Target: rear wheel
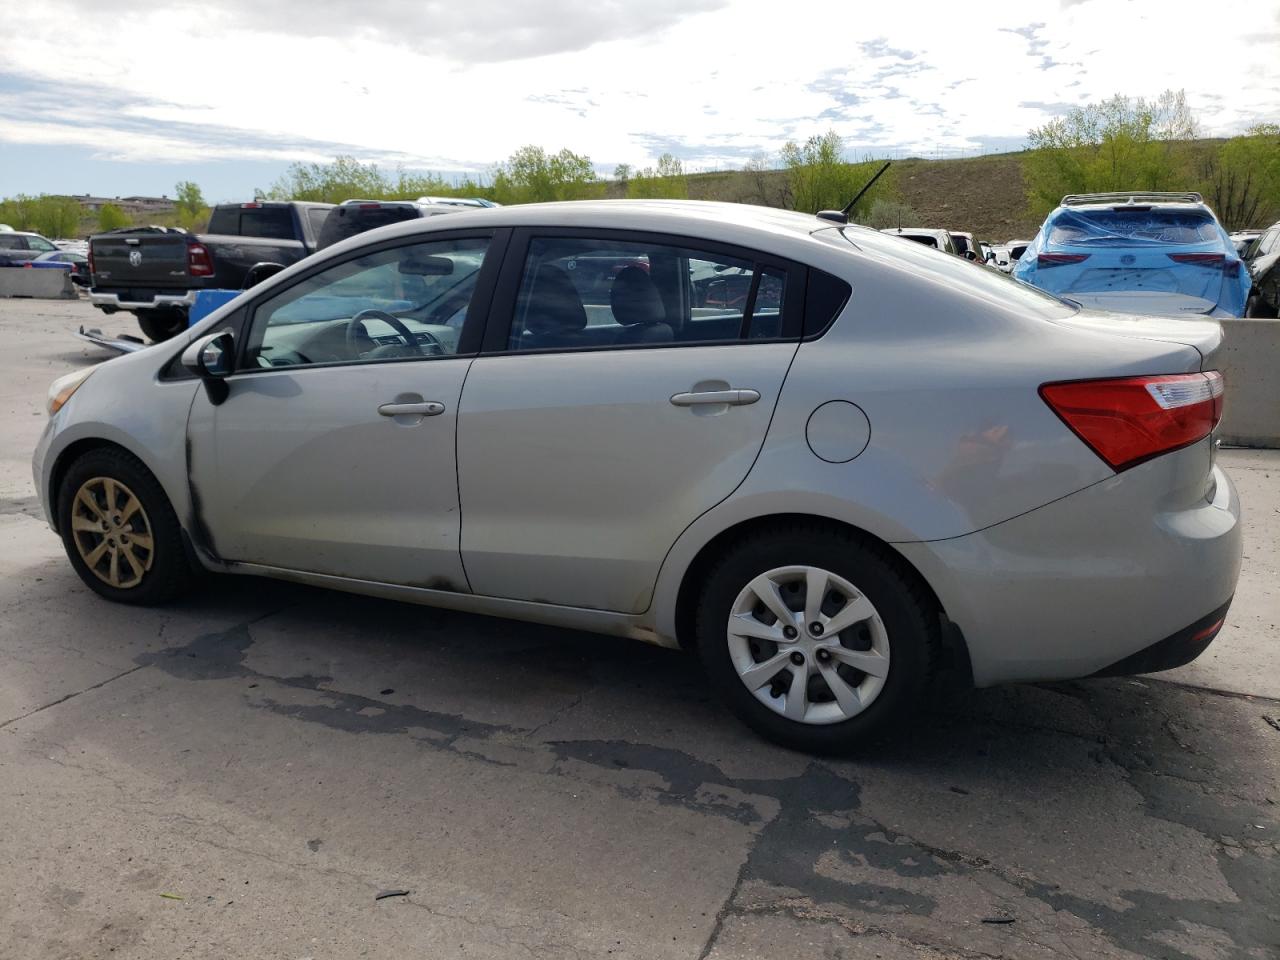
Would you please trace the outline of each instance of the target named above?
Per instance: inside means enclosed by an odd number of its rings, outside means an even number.
[[[1259,295],[1255,294],[1249,298],[1246,304],[1245,317],[1250,318],[1273,319],[1277,317],[1277,312],[1276,308],[1269,304]]]
[[[192,572],[183,547],[180,527],[173,509],[158,482],[138,459],[118,448],[101,448],[82,455],[68,468],[58,492],[58,526],[70,561],[85,584],[109,600],[140,605],[162,604],[181,593],[189,584]]]
[[[847,752],[903,725],[912,717],[932,677],[939,646],[937,609],[930,596],[887,550],[846,533],[815,525],[757,535],[740,543],[713,569],[705,585],[697,616],[697,649],[713,685],[730,708],[759,734],[786,746],[811,752]]]
[[[154,342],[162,342],[177,335],[187,328],[187,317],[185,313],[175,310],[148,310],[138,312],[137,316],[140,327],[147,338]]]

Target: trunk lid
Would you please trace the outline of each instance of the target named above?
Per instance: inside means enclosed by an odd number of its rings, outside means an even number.
[[[1213,370],[1217,353],[1222,346],[1223,333],[1221,324],[1214,320],[1139,315],[1096,309],[1081,309],[1072,317],[1050,320],[1054,323],[1085,330],[1129,338],[1189,346],[1195,349],[1201,356],[1200,371]]]

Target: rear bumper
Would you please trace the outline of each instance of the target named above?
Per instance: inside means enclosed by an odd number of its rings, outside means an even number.
[[[964,634],[977,686],[1002,682],[1077,678],[1120,669],[1160,670],[1194,657],[1190,640],[1234,595],[1241,562],[1242,540],[1239,502],[1232,482],[1218,467],[1209,467],[1210,441],[1145,463],[1055,502],[976,533],[944,541],[894,544],[933,587],[947,614]],[[1145,656],[1152,665],[1133,668],[1128,662]]]
[[[1223,627],[1231,600],[1216,610],[1192,624],[1169,636],[1094,673],[1092,677],[1122,676],[1157,672],[1182,666],[1196,659],[1211,644]]]
[[[123,297],[117,293],[89,290],[89,300],[96,306],[102,307],[107,306],[124,310],[182,308],[189,308],[195,303],[196,290],[190,290],[172,294],[156,293],[151,300],[130,299],[128,293]]]

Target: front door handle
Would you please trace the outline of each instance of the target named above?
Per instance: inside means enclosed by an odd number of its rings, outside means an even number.
[[[753,389],[726,389],[706,391],[678,393],[670,397],[670,402],[674,405],[684,407],[709,404],[748,405],[757,402],[760,398],[760,393]]]
[[[432,401],[424,401],[420,402],[397,402],[385,403],[378,406],[377,412],[384,417],[392,417],[404,415],[429,416],[435,416],[444,412],[445,408],[443,403]]]

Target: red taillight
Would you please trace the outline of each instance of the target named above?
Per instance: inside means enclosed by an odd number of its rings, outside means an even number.
[[[95,271],[95,266],[94,253],[91,245],[87,253],[87,265],[89,274],[92,275]]]
[[[1048,267],[1060,265],[1080,263],[1089,258],[1089,254],[1043,253],[1037,254],[1037,266],[1042,267]]]
[[[257,209],[261,208],[262,204],[258,202],[247,202],[239,204],[241,209]]]
[[[1181,254],[1166,254],[1170,259],[1178,263],[1191,264],[1214,267],[1222,267],[1226,259],[1225,255],[1221,253],[1185,253]]]
[[[211,256],[208,250],[202,243],[190,243],[187,247],[187,262],[189,274],[194,277],[210,277],[214,275],[214,268]]]
[[[1205,373],[1152,376],[1045,384],[1040,389],[1041,396],[1066,425],[1117,472],[1156,456],[1194,443],[1211,434],[1222,416],[1224,382],[1221,373],[1212,371]]]

